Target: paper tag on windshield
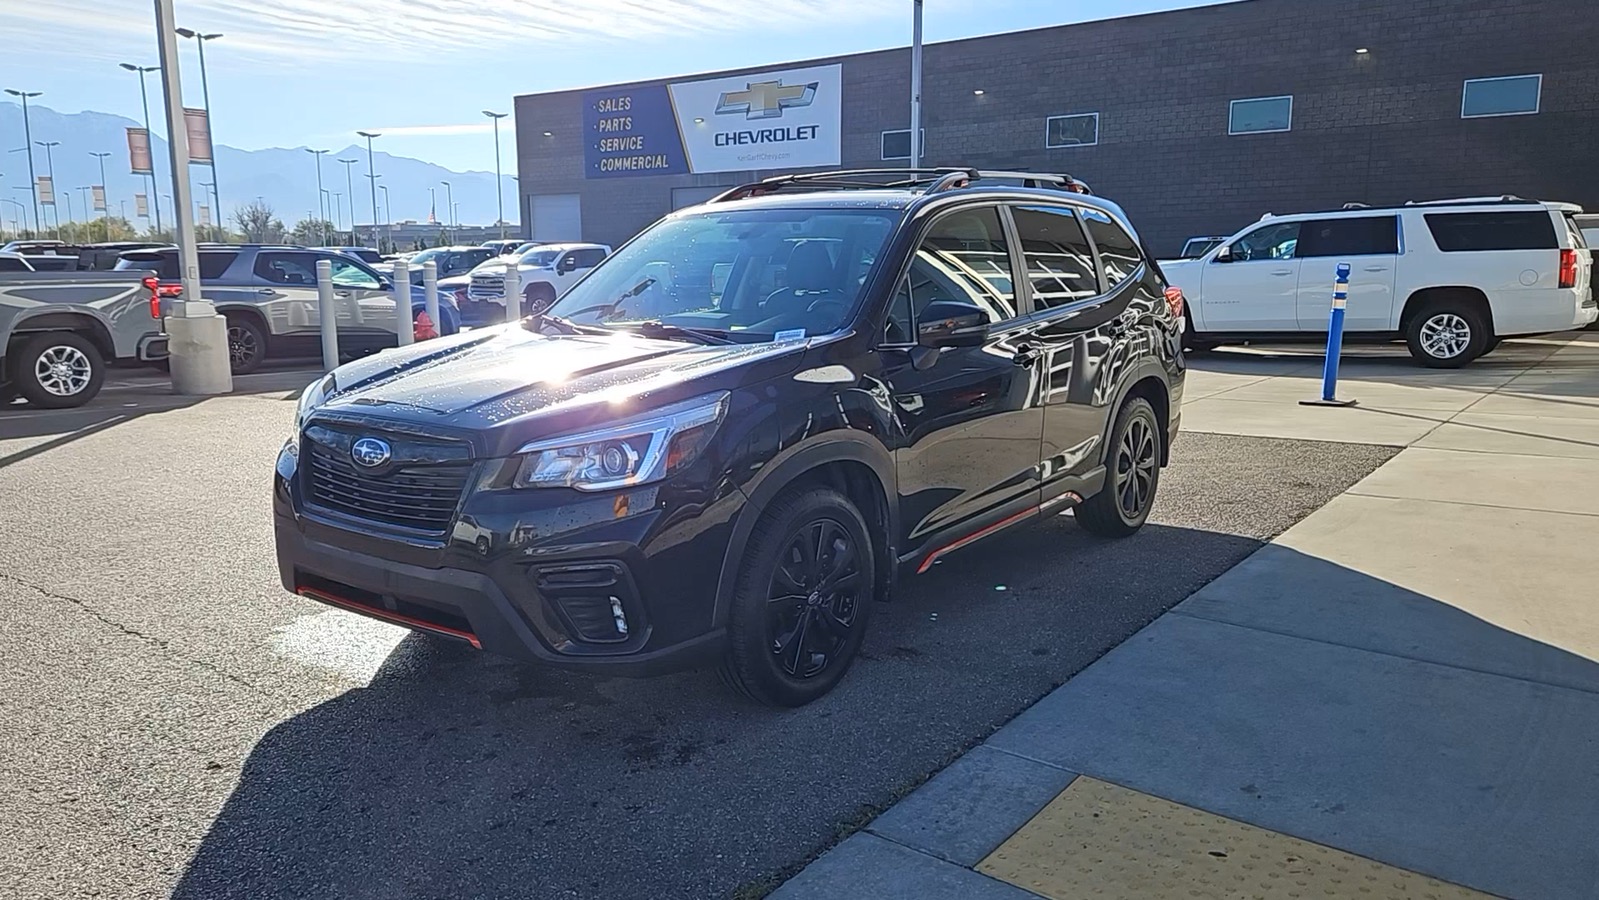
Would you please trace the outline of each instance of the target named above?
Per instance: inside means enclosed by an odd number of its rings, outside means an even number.
[[[802,328],[777,331],[774,335],[773,342],[780,342],[796,340],[803,340],[806,336],[806,330]]]

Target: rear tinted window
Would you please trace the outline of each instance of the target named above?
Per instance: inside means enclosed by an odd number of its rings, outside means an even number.
[[[181,276],[176,253],[144,252],[133,252],[122,255],[115,266],[116,270],[122,271],[131,270],[152,270],[162,281],[178,281]]]
[[[1296,252],[1297,257],[1318,257],[1397,254],[1398,250],[1396,216],[1370,216],[1305,221],[1302,225]]]
[[[1092,253],[1087,237],[1072,210],[1058,207],[1014,208],[1013,214],[1027,267],[1035,306],[1039,308],[1055,307],[1098,294],[1100,290]]]
[[[236,251],[204,251],[199,254],[200,277],[202,281],[221,279],[238,255]]]
[[[1439,213],[1427,214],[1424,218],[1440,250],[1447,252],[1510,250],[1554,249],[1558,246],[1551,215],[1545,211],[1527,212],[1508,212]]]
[[[32,271],[29,267],[21,258],[13,257],[0,257],[0,272],[21,272]]]
[[[1089,233],[1099,253],[1100,263],[1104,271],[1105,289],[1110,290],[1133,273],[1142,261],[1142,254],[1138,244],[1132,237],[1107,215],[1096,210],[1086,209],[1081,212]]]

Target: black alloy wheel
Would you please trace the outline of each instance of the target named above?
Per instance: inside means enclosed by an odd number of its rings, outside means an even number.
[[[233,374],[246,374],[257,370],[264,360],[266,351],[266,338],[260,327],[252,321],[242,317],[234,316],[227,319],[227,339],[230,367]]]
[[[1075,508],[1074,515],[1080,525],[1093,534],[1108,537],[1124,537],[1136,532],[1148,518],[1158,490],[1163,440],[1158,419],[1149,401],[1139,395],[1126,400],[1118,412],[1105,462],[1106,467],[1105,482],[1101,490]]]
[[[738,575],[729,613],[727,645],[721,671],[724,681],[757,702],[771,706],[798,707],[825,695],[844,677],[861,647],[878,581],[876,555],[868,524],[850,498],[831,487],[809,482],[791,487],[767,504],[738,560]]]
[[[807,522],[789,536],[769,582],[767,620],[772,652],[780,668],[790,677],[802,679],[814,678],[838,661],[854,627],[860,603],[860,588],[866,583],[850,533],[841,523],[826,517]]]

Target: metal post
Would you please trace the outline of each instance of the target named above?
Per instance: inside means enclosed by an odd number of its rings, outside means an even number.
[[[366,138],[368,146],[369,168],[368,176],[371,187],[371,197],[373,216],[372,243],[380,243],[377,234],[378,215],[377,192],[377,175],[375,171],[375,161],[372,142],[375,137],[381,136],[381,133],[375,133],[360,131],[356,133]],[[352,224],[353,222],[353,194],[352,196]]]
[[[324,196],[324,192],[320,164],[321,158],[328,150],[317,150],[309,148],[304,148],[315,156],[316,164],[318,195],[318,205],[320,220],[319,226],[322,238],[321,242],[325,246],[329,244],[327,229],[328,216]]]
[[[430,260],[423,263],[424,308],[429,321],[435,329],[440,328],[439,299],[437,281],[437,266],[434,261]]]
[[[406,260],[397,260],[394,266],[392,274],[396,316],[396,330],[399,346],[405,346],[414,343],[414,328],[411,299],[410,266]]]
[[[156,231],[159,233],[163,230],[162,226],[159,200],[160,192],[157,185],[154,159],[155,155],[152,153],[151,171],[150,175],[151,193],[150,199],[152,205]],[[158,67],[135,67],[140,79],[141,93],[146,129],[150,133],[152,145],[154,139],[149,110],[145,74]],[[176,143],[173,139],[169,124],[169,145]],[[169,123],[173,120],[169,110],[168,117]],[[187,149],[185,141],[184,156],[187,157]],[[174,47],[172,58],[176,59],[176,52]],[[157,0],[158,9],[163,0]],[[180,131],[175,134],[186,134],[186,131]],[[181,98],[179,102],[181,110]]]
[[[515,322],[521,318],[521,298],[522,294],[520,280],[519,259],[515,257],[510,257],[507,262],[504,284],[505,322]]]
[[[922,153],[921,126],[922,80],[922,40],[923,0],[913,0],[913,39],[911,61],[910,159],[908,167],[915,168],[920,165]]]
[[[211,161],[212,181],[209,186],[211,188],[216,220],[221,221],[221,207],[215,168],[216,147],[211,132],[211,111],[204,48],[206,42],[224,36],[219,33],[205,34],[186,29],[177,29],[177,33],[184,37],[196,39],[198,47],[198,55],[202,85],[202,92],[208,132],[207,137],[211,144]]]
[[[347,174],[347,187],[348,195],[351,199],[350,207],[351,217],[351,234],[350,246],[360,246],[356,230],[354,209],[355,205],[355,196],[353,190],[353,165],[358,163],[358,159],[349,159],[339,158],[339,162],[345,165]]]
[[[170,367],[173,389],[178,394],[203,395],[227,393],[232,389],[226,321],[202,295],[195,238],[189,174],[189,157],[184,123],[181,83],[172,0],[154,0],[156,26],[165,100],[175,217],[183,288],[182,300],[172,304],[172,311],[165,324],[169,337]]]
[[[100,184],[105,202],[105,207],[102,211],[102,217],[104,236],[105,241],[110,242],[109,221],[109,207],[108,186],[105,173],[105,159],[110,156],[110,152],[90,152],[98,159],[101,177]]]
[[[325,372],[330,372],[339,365],[337,322],[337,314],[332,277],[331,260],[321,258],[316,262],[319,314],[323,368]]]
[[[500,240],[505,240],[505,225],[503,201],[503,177],[501,173],[501,149],[498,128],[499,120],[505,118],[508,114],[495,113],[489,110],[483,110],[483,114],[492,119],[495,145],[495,169],[499,236]]]
[[[7,88],[5,92],[21,99],[24,123],[26,152],[29,169],[29,182],[32,199],[36,236],[42,236],[42,222],[40,218],[40,206],[38,198],[38,187],[32,150],[33,142],[31,136],[31,121],[28,109],[28,98],[40,96],[42,92],[21,91]]]
[[[52,193],[53,197],[61,191],[61,186],[57,183],[53,169],[53,147],[60,145],[59,141],[49,142],[41,141],[35,143],[45,148],[47,159],[47,172],[52,184]],[[53,233],[58,240],[61,235],[61,224],[59,216],[59,200],[52,199],[51,203],[54,221],[54,228]],[[68,200],[70,205],[70,192],[67,192]]]
[[[1337,263],[1324,367],[1322,395],[1319,399],[1300,401],[1302,405],[1337,406],[1342,407],[1354,405],[1358,402],[1352,399],[1340,400],[1336,398],[1336,387],[1351,268],[1349,263]]]

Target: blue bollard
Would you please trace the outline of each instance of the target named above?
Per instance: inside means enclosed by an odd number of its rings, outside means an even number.
[[[1320,399],[1301,401],[1301,405],[1334,406],[1344,407],[1356,405],[1356,399],[1340,400],[1335,397],[1351,268],[1349,263],[1338,263],[1329,323],[1328,340],[1324,365],[1322,393]]]

